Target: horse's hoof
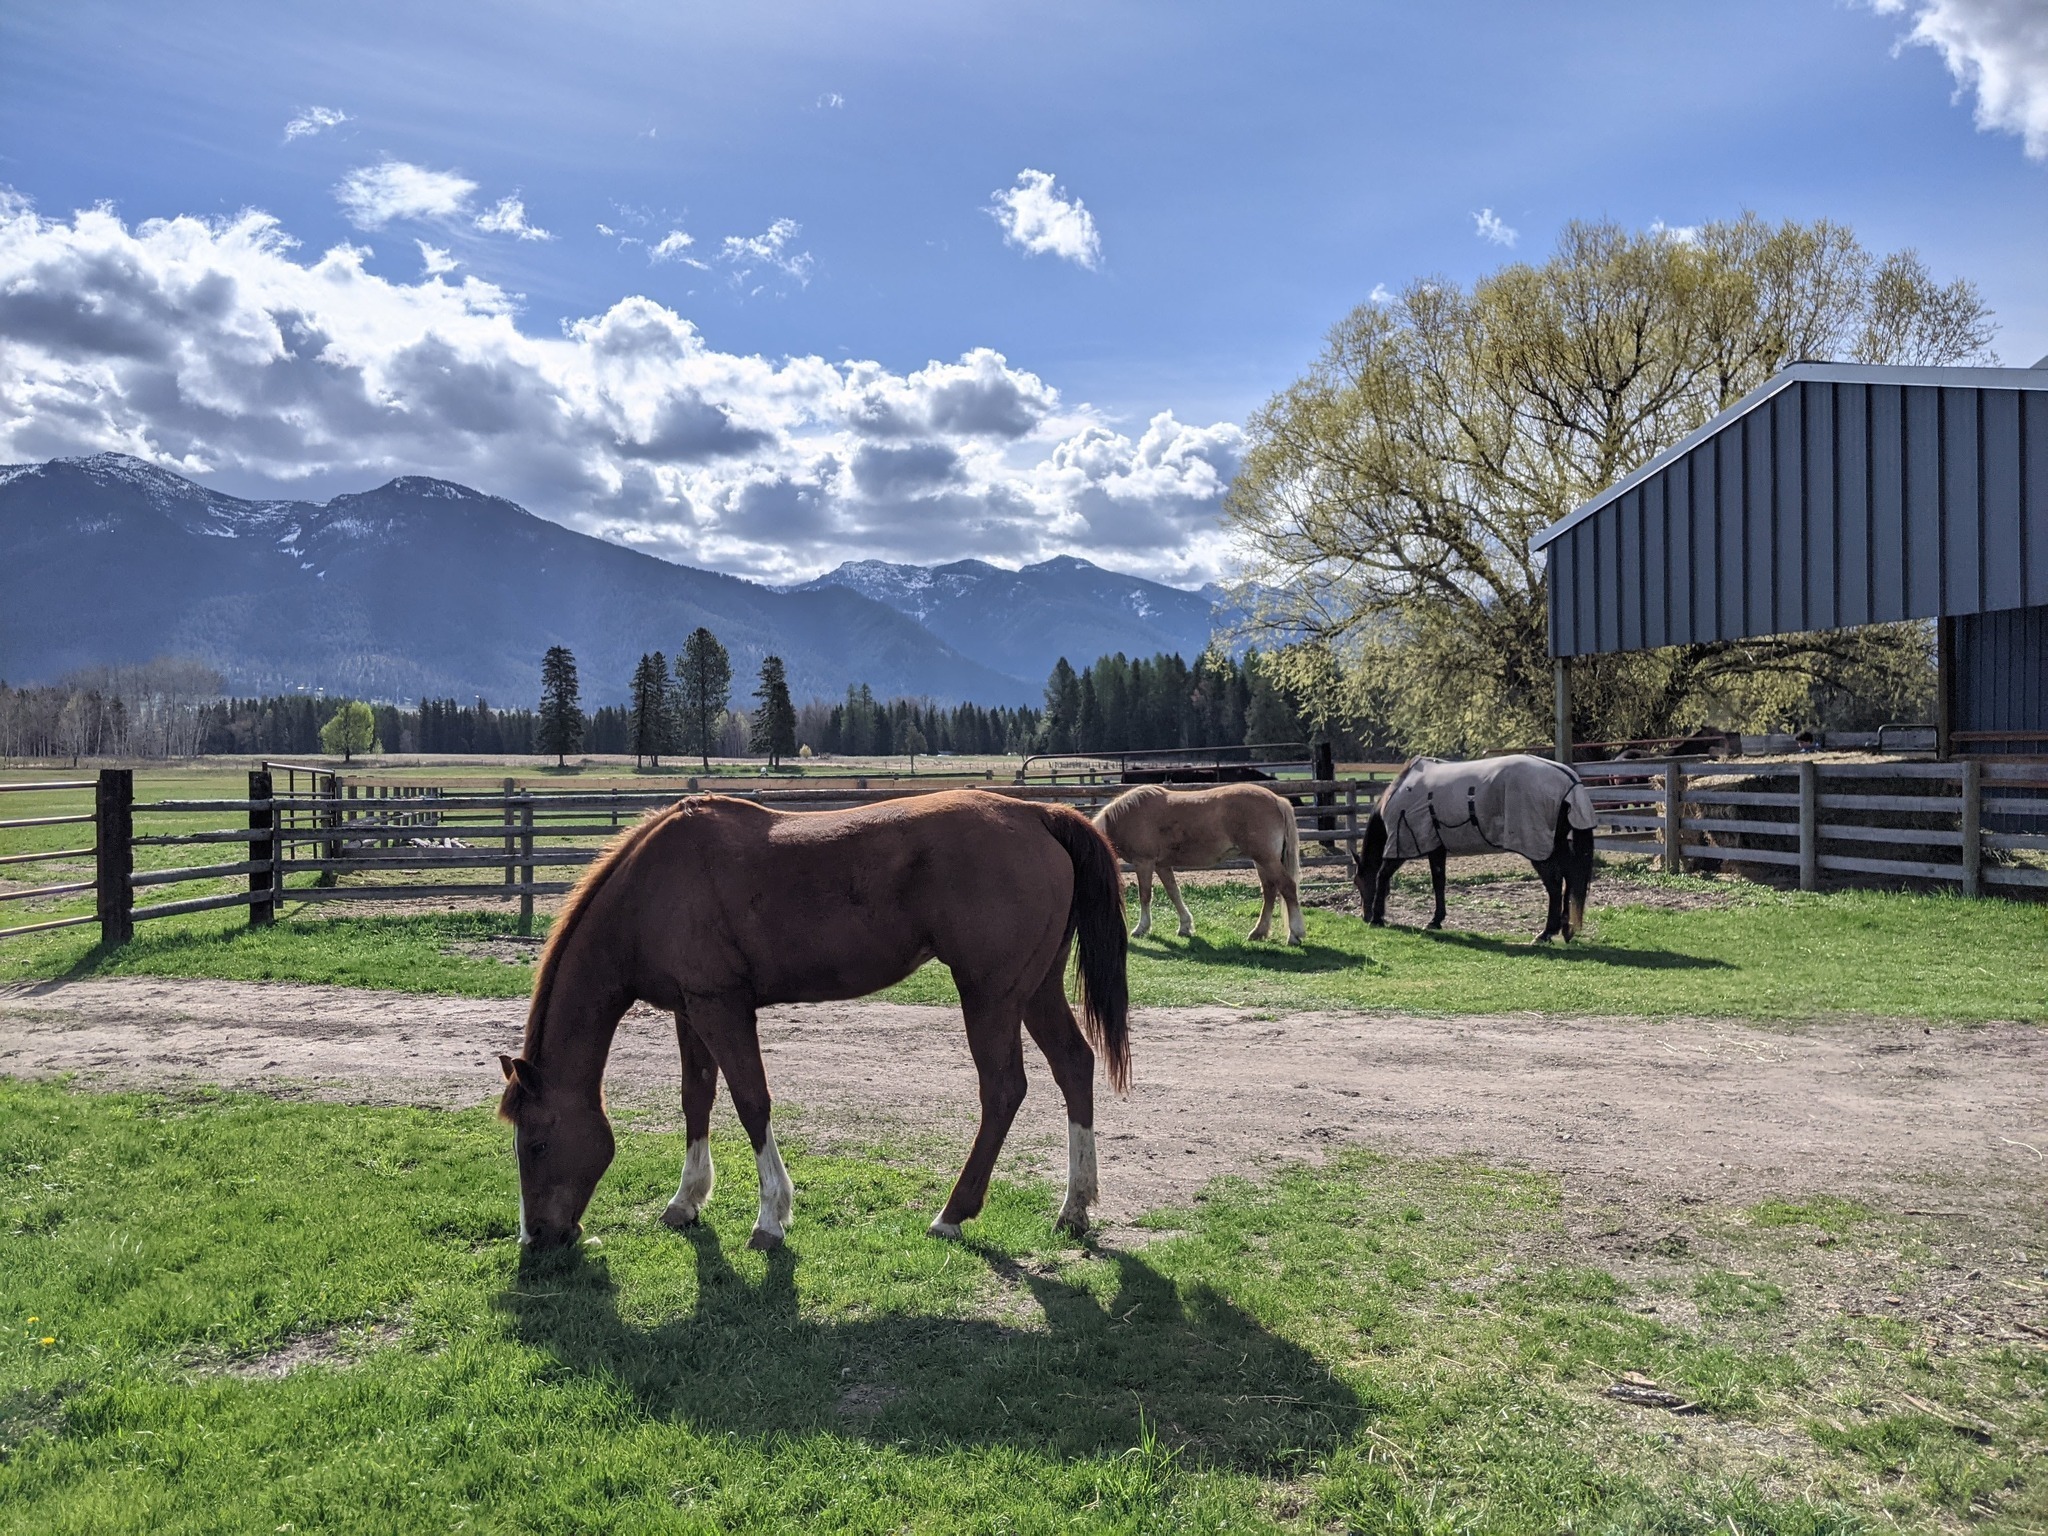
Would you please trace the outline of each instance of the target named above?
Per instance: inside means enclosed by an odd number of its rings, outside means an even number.
[[[1426,925],[1425,931],[1441,931],[1444,925],[1443,920],[1438,919],[1432,921]]]
[[[672,1204],[664,1210],[659,1219],[662,1224],[673,1230],[682,1231],[697,1225],[700,1219],[700,1213],[696,1210]]]
[[[1193,931],[1192,927],[1178,929],[1178,937],[1182,939],[1190,939],[1193,935]]]
[[[933,1220],[927,1228],[928,1235],[938,1239],[957,1241],[963,1236],[959,1224],[947,1221],[941,1217]]]
[[[1054,1223],[1055,1232],[1079,1240],[1085,1239],[1089,1225],[1087,1213],[1085,1208],[1077,1213],[1062,1211]]]
[[[1367,919],[1368,925],[1377,928],[1384,928],[1386,924],[1384,917],[1375,917]]]
[[[1547,945],[1551,943],[1554,936],[1547,932],[1538,935],[1532,942],[1538,945]]]
[[[747,1246],[750,1250],[761,1251],[768,1251],[780,1248],[785,1240],[782,1235],[757,1227],[750,1235]]]

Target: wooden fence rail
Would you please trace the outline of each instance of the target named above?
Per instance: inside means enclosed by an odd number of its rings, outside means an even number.
[[[246,798],[135,801],[132,770],[103,769],[95,780],[0,785],[0,790],[93,791],[92,812],[0,820],[0,828],[94,824],[93,847],[6,855],[0,863],[92,858],[94,876],[17,889],[0,886],[0,902],[95,893],[94,911],[0,930],[0,938],[97,922],[103,944],[124,944],[140,921],[192,912],[246,907],[251,925],[268,924],[286,901],[412,901],[454,898],[517,899],[522,933],[532,931],[535,897],[562,893],[611,836],[645,812],[683,798],[672,791],[559,792],[505,787],[497,793],[446,794],[430,786],[408,786],[403,794],[359,793],[330,773],[272,764],[250,773]],[[1668,759],[1582,766],[1601,816],[1595,843],[1607,851],[1646,855],[1673,872],[1698,864],[1791,869],[1802,889],[1818,889],[1828,874],[1948,882],[1972,896],[2048,886],[2048,863],[2018,856],[2048,852],[2048,763],[1727,763]],[[1360,777],[1280,781],[1301,828],[1305,867],[1343,867],[1363,833],[1362,820],[1391,774],[1377,771]],[[739,797],[787,808],[822,809],[879,803],[949,787],[895,784],[876,787],[798,787],[739,790]],[[981,784],[975,792],[1065,804],[1090,813],[1123,790],[1122,784]],[[247,887],[137,905],[137,894],[187,883],[244,880]],[[136,815],[215,818],[197,831],[135,833]],[[195,863],[136,870],[137,848],[191,848]]]

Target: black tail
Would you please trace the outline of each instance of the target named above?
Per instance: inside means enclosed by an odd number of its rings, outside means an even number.
[[[1102,1061],[1109,1084],[1120,1095],[1128,1090],[1130,1065],[1127,1031],[1128,994],[1124,900],[1116,854],[1107,838],[1081,813],[1062,806],[1042,806],[1048,829],[1066,850],[1074,866],[1075,888],[1068,924],[1068,937],[1078,936],[1078,968],[1082,991],[1082,1025]]]

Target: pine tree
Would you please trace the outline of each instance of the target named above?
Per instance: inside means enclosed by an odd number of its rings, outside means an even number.
[[[538,747],[542,753],[552,751],[558,756],[558,767],[566,767],[566,753],[582,747],[583,725],[578,677],[574,656],[567,647],[557,645],[549,648],[542,660]]]
[[[683,733],[682,750],[698,752],[703,769],[708,772],[710,751],[719,740],[730,699],[731,665],[728,653],[708,628],[700,627],[690,634],[676,665],[677,714]]]
[[[1044,733],[1046,750],[1057,752],[1074,751],[1081,704],[1079,679],[1068,660],[1062,655],[1058,660],[1045,688],[1046,712]]]
[[[757,707],[751,720],[749,750],[767,756],[770,768],[778,766],[781,759],[796,751],[796,713],[787,684],[785,666],[780,656],[769,655],[763,661],[755,694]]]
[[[672,734],[671,711],[671,681],[664,653],[657,651],[642,655],[635,669],[630,689],[631,737],[637,768],[644,759],[650,766],[658,768],[661,751],[668,747]]]

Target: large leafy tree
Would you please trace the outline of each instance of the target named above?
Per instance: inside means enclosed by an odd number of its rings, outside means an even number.
[[[750,749],[767,757],[771,768],[796,751],[797,716],[789,691],[784,662],[779,656],[770,655],[763,660],[756,689],[756,708],[750,722]]]
[[[557,753],[558,766],[566,766],[566,753],[581,750],[584,724],[576,664],[573,655],[568,648],[556,644],[544,653],[541,670],[542,689],[538,716],[538,745],[541,751]]]
[[[707,771],[709,752],[719,740],[730,700],[731,665],[728,653],[709,628],[699,627],[690,634],[675,664],[676,716],[680,735],[680,751],[699,754],[702,767]]]
[[[1418,281],[1391,302],[1362,305],[1336,327],[1314,368],[1253,417],[1248,452],[1225,505],[1244,558],[1244,592],[1259,626],[1289,642],[1270,662],[1314,708],[1386,720],[1395,738],[1414,749],[1469,752],[1548,738],[1550,690],[1542,564],[1530,536],[1697,428],[1792,360],[1937,364],[1984,359],[1991,333],[1988,313],[1972,283],[1938,284],[1911,250],[1874,258],[1845,227],[1828,222],[1773,225],[1747,215],[1688,231],[1629,231],[1610,223],[1572,224],[1543,265],[1512,264],[1464,288],[1441,278]],[[1907,695],[1928,684],[1924,629],[1904,627],[1684,646],[1581,663],[1574,728],[1583,738],[1662,735],[1732,714],[1794,710],[1817,691],[1879,687]]]
[[[356,753],[382,751],[377,735],[375,713],[367,703],[351,700],[343,703],[322,727],[320,733],[321,748],[325,753],[342,755],[344,762],[350,762]]]

